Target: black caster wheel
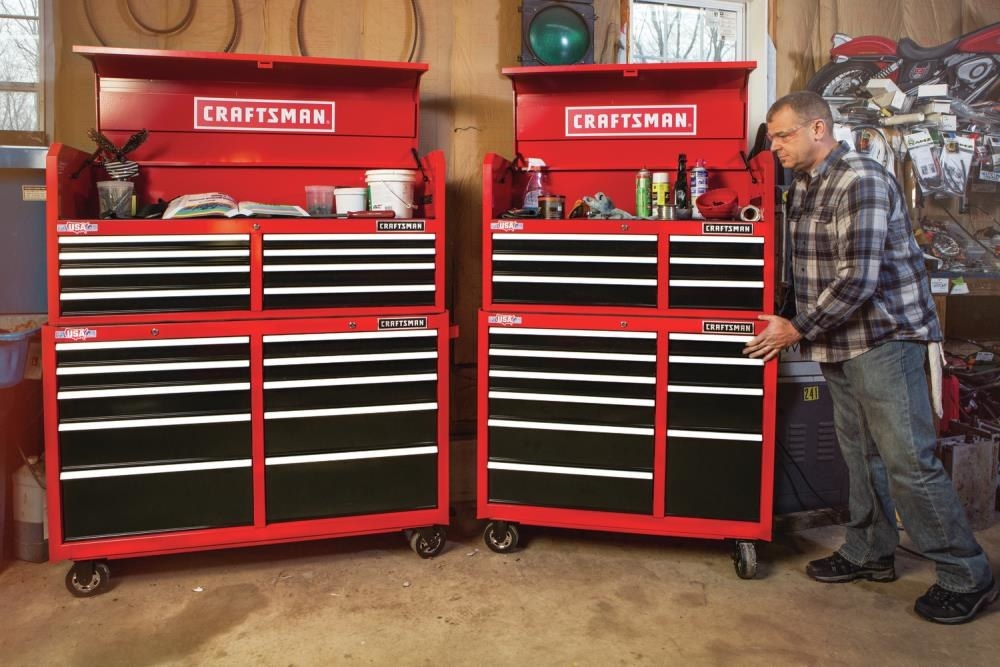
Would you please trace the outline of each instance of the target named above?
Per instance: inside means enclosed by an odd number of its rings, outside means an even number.
[[[519,533],[516,524],[499,521],[487,523],[484,533],[484,542],[491,550],[497,553],[507,553],[516,548],[519,540]]]
[[[70,593],[76,597],[91,597],[106,591],[110,581],[110,570],[108,564],[102,561],[83,561],[74,563],[66,575],[65,584]]]
[[[434,526],[430,528],[420,529],[414,530],[409,537],[409,542],[410,546],[416,554],[425,559],[433,557],[440,554],[444,549],[446,542],[446,537],[444,529],[439,526]]]
[[[734,544],[732,556],[735,569],[739,578],[744,579],[753,579],[757,572],[757,559],[755,543],[747,541],[738,541]]]

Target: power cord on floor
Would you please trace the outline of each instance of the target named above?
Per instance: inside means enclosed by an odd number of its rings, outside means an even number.
[[[780,439],[776,438],[776,442],[783,453],[801,475],[803,481],[812,493],[823,503],[829,507],[835,506],[827,500],[813,488],[804,472]],[[897,549],[901,550],[917,558],[924,560],[931,560],[930,558],[914,550],[902,545],[897,545]],[[783,468],[783,471],[789,479],[793,492],[801,507],[805,510],[805,504],[799,495],[789,472]]]

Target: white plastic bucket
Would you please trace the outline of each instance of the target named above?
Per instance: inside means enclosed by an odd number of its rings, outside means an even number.
[[[416,170],[396,169],[378,169],[366,171],[366,182],[369,186],[370,206],[371,210],[393,210],[396,218],[407,218],[415,216],[414,193],[416,174]]]
[[[334,193],[336,204],[336,211],[339,215],[357,211],[362,211],[366,210],[366,201],[367,189],[363,187],[336,187]]]

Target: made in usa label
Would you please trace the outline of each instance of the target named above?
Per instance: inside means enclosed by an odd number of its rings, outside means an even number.
[[[67,221],[67,222],[57,224],[56,229],[57,233],[67,233],[82,234],[98,231],[98,224],[90,222],[80,221]]]

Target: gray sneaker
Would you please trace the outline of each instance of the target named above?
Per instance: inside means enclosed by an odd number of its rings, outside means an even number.
[[[915,601],[914,611],[924,618],[938,623],[949,624],[960,624],[973,620],[975,616],[996,600],[1000,592],[995,582],[991,580],[990,584],[977,591],[966,593],[960,593],[949,591],[936,584],[930,587],[926,593]]]
[[[828,583],[842,583],[862,579],[879,582],[890,582],[895,580],[894,561],[892,557],[876,561],[870,561],[862,565],[856,565],[836,552],[832,556],[812,561],[806,565],[806,574],[817,581]]]

